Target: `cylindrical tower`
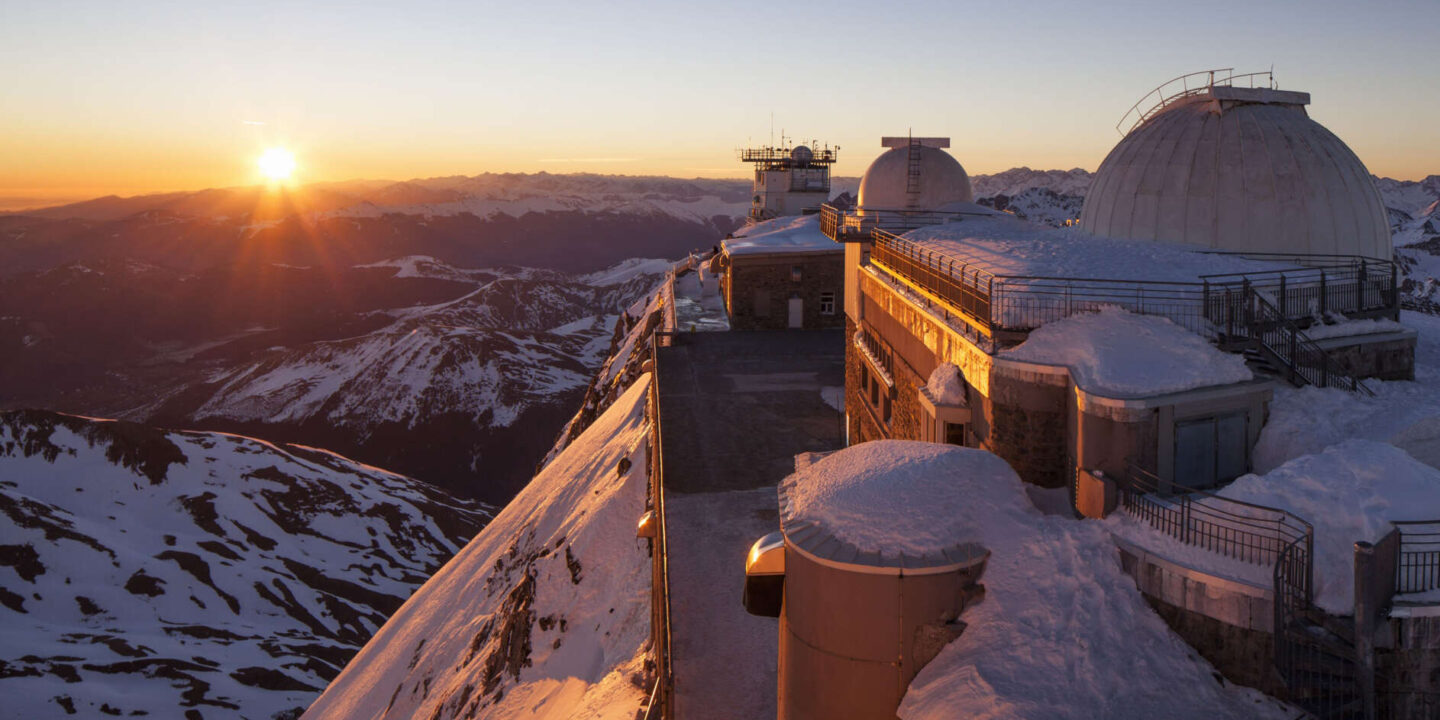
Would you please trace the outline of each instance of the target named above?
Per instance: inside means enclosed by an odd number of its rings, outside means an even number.
[[[785,575],[779,639],[779,716],[782,720],[893,719],[911,680],[965,626],[957,620],[967,604],[981,595],[978,582],[989,556],[964,516],[962,485],[967,476],[1015,476],[1004,461],[986,451],[928,443],[879,441],[836,453],[786,478],[780,489]]]

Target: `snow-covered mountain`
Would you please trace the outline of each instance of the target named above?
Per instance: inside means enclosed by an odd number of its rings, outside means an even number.
[[[976,175],[971,178],[975,198],[985,198],[1000,195],[1015,196],[1031,189],[1045,189],[1062,196],[1086,196],[1094,174],[1078,167],[1067,171],[1057,170],[1033,170],[1027,167],[1020,167],[989,175]]]
[[[454,499],[422,483],[316,449],[272,444],[230,434],[164,431],[131,423],[95,420],[40,411],[0,412],[0,506],[9,521],[0,526],[0,689],[8,717],[139,715],[168,718],[294,718],[416,588],[475,533],[489,516],[484,506]]]
[[[462,551],[408,601],[303,716],[312,720],[362,718],[496,719],[522,717],[569,718],[634,718],[648,685],[649,561],[646,544],[634,538],[634,523],[646,507],[648,422],[645,412],[649,375],[643,375],[561,453]]]
[[[268,266],[232,280],[239,270],[196,276],[132,262],[90,263],[0,279],[0,295],[8,299],[0,334],[0,408],[43,407],[163,425],[217,430],[323,447],[441,485],[463,496],[504,504],[531,475],[559,428],[573,412],[610,345],[616,316],[652,288],[670,263],[632,259],[599,272],[580,275],[526,268],[464,269],[431,258],[413,256],[340,270]]]

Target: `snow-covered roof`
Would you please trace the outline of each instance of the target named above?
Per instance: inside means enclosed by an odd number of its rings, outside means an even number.
[[[780,483],[781,524],[789,545],[825,561],[878,568],[943,569],[983,559],[985,550],[961,485],[1018,482],[1016,474],[1002,459],[986,451],[931,443],[892,440],[864,443],[832,454],[799,470]]]
[[[1198,246],[1115,239],[1092,235],[1073,228],[1061,229],[1047,227],[1006,216],[993,218],[975,218],[912,230],[902,237],[927,249],[941,253],[959,263],[973,264],[996,275],[1091,278],[1180,282],[1197,282],[1199,276],[1209,274],[1263,271],[1295,266],[1291,264],[1248,260],[1237,256],[1208,253]]]
[[[723,250],[731,256],[742,255],[805,253],[842,253],[844,248],[827,237],[819,229],[819,215],[775,218],[737,231],[736,236],[723,240]]]
[[[1164,317],[1135,314],[1119,307],[1107,306],[1094,313],[1077,314],[1036,328],[1021,345],[1000,352],[1000,358],[1068,367],[1072,378],[1082,390],[1111,397],[1150,396],[1212,386],[1246,382],[1254,378],[1242,355],[1221,351],[1204,339]]]

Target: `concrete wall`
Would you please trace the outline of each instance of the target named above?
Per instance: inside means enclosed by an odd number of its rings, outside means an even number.
[[[1284,690],[1274,672],[1273,638],[1274,612],[1272,588],[1254,586],[1200,572],[1149,554],[1142,549],[1117,539],[1122,569],[1134,579],[1139,590],[1173,630],[1232,682],[1260,689],[1272,695]]]
[[[731,327],[738,330],[773,329],[788,329],[789,299],[797,296],[803,300],[803,327],[809,329],[842,327],[844,323],[843,303],[843,250],[837,246],[834,252],[789,254],[781,253],[758,255],[726,255],[722,286]],[[833,309],[828,315],[821,312],[821,295],[826,292],[833,294]],[[801,281],[792,280],[792,267],[801,267]]]

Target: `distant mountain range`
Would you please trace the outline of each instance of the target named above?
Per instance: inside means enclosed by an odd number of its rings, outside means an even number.
[[[100,421],[40,411],[0,412],[0,509],[7,518],[0,535],[0,680],[6,717],[123,716],[295,718],[408,596],[484,525],[490,509],[453,498],[420,482],[360,464],[320,449],[274,445],[228,434],[164,431],[129,423]]]

